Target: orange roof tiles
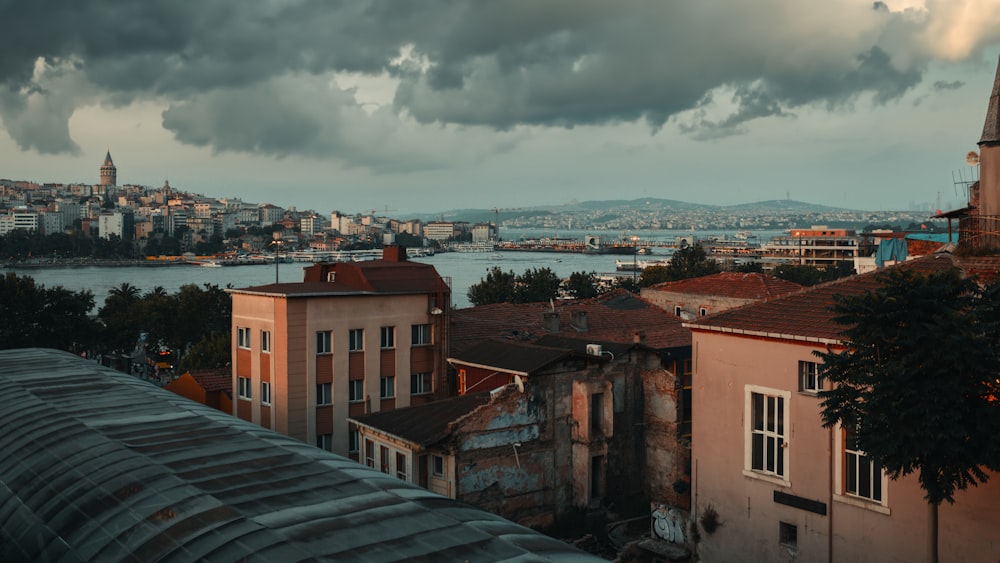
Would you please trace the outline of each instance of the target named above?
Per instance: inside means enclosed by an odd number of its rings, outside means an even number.
[[[717,274],[663,283],[652,286],[651,290],[666,292],[723,297],[742,299],[768,299],[800,290],[804,287],[798,284],[768,275],[756,273],[721,272]]]
[[[199,370],[192,370],[187,373],[207,392],[217,391],[232,391],[232,370],[228,367],[222,368]]]
[[[721,312],[715,315],[703,318],[685,325],[696,331],[702,330],[743,334],[763,337],[833,343],[840,343],[840,334],[844,327],[833,322],[834,315],[829,309],[838,295],[852,295],[875,289],[879,284],[876,276],[883,270],[877,270],[866,274],[853,276],[809,288],[771,300],[751,304]],[[945,270],[958,265],[952,254],[940,253],[901,263],[892,267],[912,269],[927,273]]]
[[[504,338],[528,342],[533,342],[546,336],[555,334],[576,340],[589,340],[594,342],[633,343],[636,331],[645,333],[644,345],[654,349],[661,349],[691,346],[691,332],[683,327],[681,319],[624,290],[618,290],[590,299],[556,302],[554,307],[559,319],[560,330],[556,333],[546,331],[542,324],[543,314],[553,310],[549,303],[510,304],[503,303],[456,310],[452,311],[451,356],[456,356],[469,347],[487,339]],[[587,330],[572,327],[573,315],[586,314]]]

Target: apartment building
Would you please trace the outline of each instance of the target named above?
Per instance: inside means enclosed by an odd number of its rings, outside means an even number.
[[[357,459],[359,435],[347,426],[347,417],[429,402],[450,393],[444,368],[451,303],[449,283],[431,265],[407,262],[404,247],[388,246],[381,260],[352,263],[323,263],[306,268],[303,282],[283,283],[229,290],[232,301],[234,415],[306,442]]]

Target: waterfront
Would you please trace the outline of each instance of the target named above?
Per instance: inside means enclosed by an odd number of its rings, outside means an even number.
[[[245,287],[269,284],[275,281],[275,264],[234,266],[208,268],[185,264],[166,266],[54,266],[17,267],[0,270],[30,276],[39,284],[49,287],[60,286],[73,291],[91,290],[95,298],[95,310],[102,305],[110,290],[126,282],[145,292],[159,286],[171,294],[187,284]],[[519,274],[534,268],[549,268],[560,277],[567,277],[574,272],[615,273],[615,261],[630,259],[622,256],[573,253],[526,252],[484,252],[468,253],[448,252],[412,260],[435,265],[440,275],[451,279],[454,307],[470,307],[467,297],[468,288],[477,283],[494,267]],[[543,237],[581,238],[588,233],[581,231],[547,231],[506,229],[500,235],[510,240]],[[278,279],[282,282],[302,281],[302,269],[309,264],[299,262],[278,264]],[[642,240],[669,240],[678,235],[691,235],[690,231],[644,231],[633,233]],[[721,236],[728,233],[694,232],[696,237]],[[601,233],[602,237],[611,240],[619,238],[621,233]]]

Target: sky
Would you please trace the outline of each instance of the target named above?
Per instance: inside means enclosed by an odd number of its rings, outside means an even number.
[[[658,198],[722,205],[784,198],[869,211],[959,207],[967,197],[956,181],[977,173],[964,160],[980,138],[1000,52],[1000,0],[828,0],[822,3],[787,0],[616,0],[340,0],[51,0],[0,0],[0,179],[95,183],[107,150],[117,164],[119,184],[163,185],[210,196],[321,211],[379,211],[395,216],[469,208],[524,208],[591,200]]]

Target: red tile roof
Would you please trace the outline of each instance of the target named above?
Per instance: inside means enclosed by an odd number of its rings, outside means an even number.
[[[491,400],[490,392],[464,395],[409,407],[377,412],[366,415],[350,417],[353,421],[422,446],[429,446],[448,436],[453,423]]]
[[[546,331],[542,324],[543,314],[553,310],[549,303],[510,304],[504,303],[454,310],[451,316],[451,355],[456,356],[469,347],[484,340],[494,338],[514,339],[524,342],[534,342],[543,337],[556,334],[569,339],[626,344],[633,343],[636,331],[645,332],[645,345],[654,349],[662,349],[691,346],[691,332],[682,326],[681,319],[648,302],[623,290],[616,291],[590,299],[555,302],[554,307],[559,319],[560,330],[556,333]],[[573,314],[585,313],[588,327],[585,331],[572,326]]]
[[[228,367],[222,368],[199,370],[192,370],[187,373],[207,392],[220,391],[232,391],[232,370]]]
[[[833,322],[834,314],[828,309],[834,302],[835,296],[859,294],[877,288],[879,284],[876,276],[883,270],[877,270],[866,274],[853,276],[809,288],[772,300],[754,303],[699,319],[686,325],[695,331],[711,331],[732,333],[771,338],[798,340],[835,344],[840,342],[840,334],[844,327]],[[945,270],[958,265],[952,254],[940,253],[897,264],[894,268],[905,268],[927,273]]]
[[[518,373],[528,375],[534,372],[572,355],[571,351],[564,348],[541,346],[508,340],[488,339],[465,348],[460,354],[449,359],[461,364],[502,369],[511,373]]]
[[[325,272],[333,273],[333,281],[325,281],[328,277],[307,271],[305,276],[325,280],[273,284],[228,290],[233,293],[260,293],[284,295],[290,297],[302,297],[344,294],[381,294],[450,293],[450,290],[433,265],[406,261],[372,260],[361,262],[347,262],[328,264],[316,264],[306,269],[320,268]]]
[[[722,272],[717,274],[663,283],[652,286],[650,290],[697,295],[706,295],[742,299],[768,299],[803,289],[801,285],[772,276],[759,273]]]

